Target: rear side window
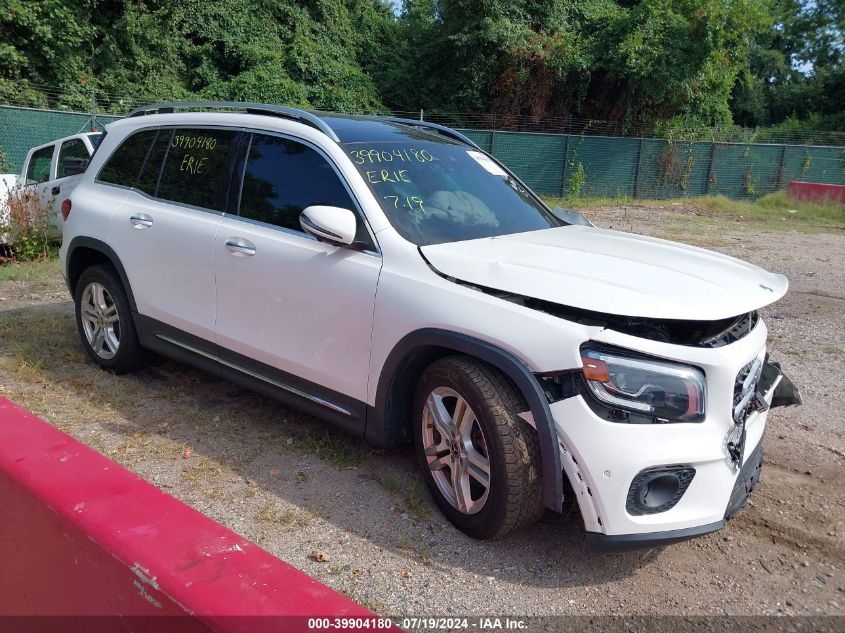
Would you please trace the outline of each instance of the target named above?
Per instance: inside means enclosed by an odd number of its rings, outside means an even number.
[[[153,143],[143,167],[135,187],[139,190],[151,196],[156,197],[159,176],[163,161],[167,153],[173,131],[168,129],[162,129]]]
[[[224,210],[226,193],[228,186],[229,163],[234,154],[240,132],[231,130],[178,128],[174,130],[164,160],[157,193],[158,198],[174,202],[220,211]]]
[[[126,138],[107,160],[105,164],[99,173],[98,180],[104,182],[130,187],[134,186],[151,144],[157,133],[156,128],[135,133]]]
[[[250,147],[241,191],[240,216],[303,233],[299,220],[302,210],[311,205],[329,205],[355,210],[355,206],[338,176],[324,157],[311,147],[285,138],[255,134]]]
[[[50,167],[55,146],[51,145],[36,151],[32,154],[27,170],[26,175],[27,184],[47,182],[50,177]]]
[[[71,139],[62,143],[59,153],[57,171],[57,178],[60,178],[71,175],[81,173],[81,168],[85,161],[89,160],[89,154],[87,148],[81,139]]]

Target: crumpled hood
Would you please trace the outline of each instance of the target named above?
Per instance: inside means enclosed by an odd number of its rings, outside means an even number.
[[[469,283],[573,307],[616,315],[685,320],[714,320],[732,317],[772,303],[782,297],[788,289],[787,278],[731,257],[703,249],[659,239],[593,227],[573,226],[420,247],[423,255],[441,273]]]

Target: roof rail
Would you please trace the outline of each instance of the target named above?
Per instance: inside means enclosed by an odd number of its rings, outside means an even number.
[[[477,149],[481,149],[476,143],[464,135],[451,128],[438,124],[426,121],[396,117],[387,117],[379,116],[376,118],[403,125],[411,126],[433,131],[441,135],[464,144],[469,145]]]
[[[304,110],[282,106],[249,102],[197,101],[180,101],[176,102],[158,103],[136,108],[129,113],[128,117],[135,117],[158,113],[168,113],[180,109],[188,110],[211,109],[239,109],[251,114],[257,114],[273,116],[294,120],[320,130],[335,142],[341,141],[332,128],[318,116],[310,112]]]

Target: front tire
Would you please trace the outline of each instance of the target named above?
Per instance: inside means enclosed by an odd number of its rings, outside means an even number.
[[[77,327],[84,347],[90,358],[102,368],[117,374],[125,373],[139,368],[147,362],[148,355],[139,342],[126,293],[114,269],[105,263],[84,270],[78,280],[74,299]]]
[[[440,509],[457,528],[475,539],[499,538],[532,524],[543,512],[538,434],[517,415],[528,407],[513,384],[495,368],[467,356],[451,356],[437,361],[425,370],[419,380],[414,400],[414,437],[418,461],[428,488]]]

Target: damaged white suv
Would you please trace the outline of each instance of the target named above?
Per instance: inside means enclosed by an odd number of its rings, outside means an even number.
[[[785,295],[787,279],[729,257],[666,241],[595,228],[574,214],[551,210],[508,170],[456,131],[419,121],[316,113],[265,105],[204,102],[150,105],[111,125],[62,214],[67,217],[61,254],[83,344],[95,363],[119,373],[140,367],[150,350],[189,362],[297,406],[384,447],[413,440],[423,475],[437,504],[455,525],[475,538],[499,537],[532,522],[547,508],[558,512],[573,493],[592,543],[618,549],[665,544],[717,530],[741,508],[759,476],[767,408],[801,401],[796,389],[766,357],[766,327],[755,311]]]

